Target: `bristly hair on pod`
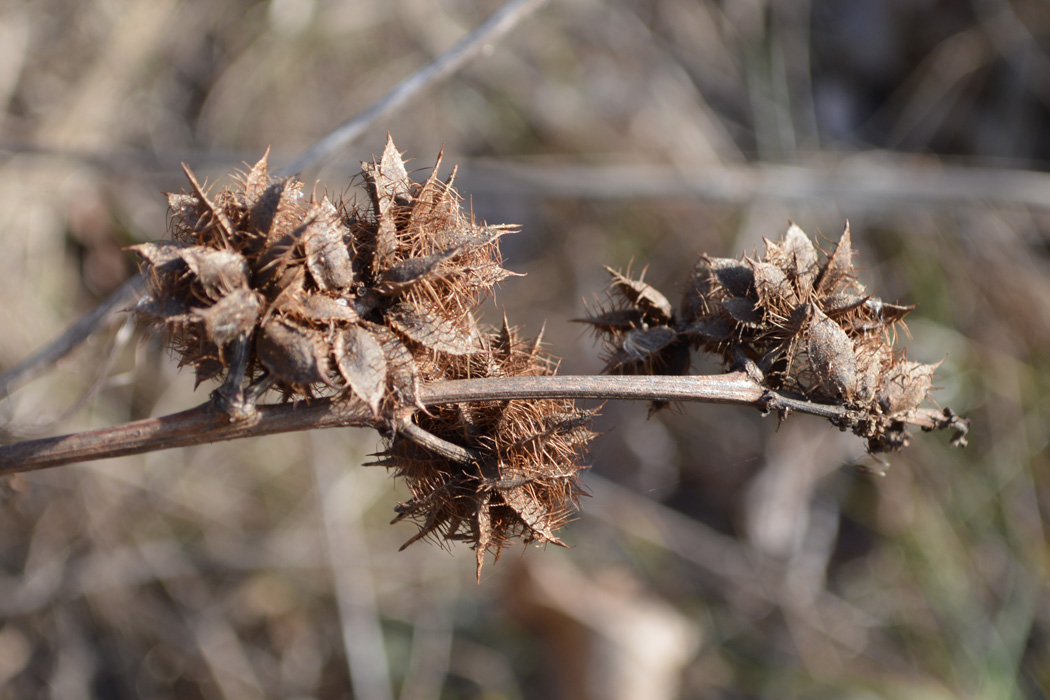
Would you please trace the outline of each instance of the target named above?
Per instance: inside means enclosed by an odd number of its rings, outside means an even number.
[[[390,137],[381,158],[361,164],[369,204],[362,207],[305,195],[298,179],[271,176],[265,155],[238,179],[237,186],[211,193],[188,168],[189,192],[169,195],[171,240],[135,246],[149,280],[149,292],[134,312],[150,326],[163,331],[181,364],[194,366],[198,382],[215,378],[224,382],[214,395],[217,405],[236,419],[251,414],[253,400],[270,388],[292,398],[322,395],[365,402],[379,426],[394,426],[393,435],[379,462],[405,478],[413,498],[398,507],[398,517],[419,523],[421,537],[468,541],[477,552],[479,577],[485,552],[497,554],[513,540],[561,544],[555,531],[571,518],[581,491],[577,478],[591,433],[588,427],[592,414],[563,399],[458,404],[419,412],[419,386],[440,379],[553,374],[557,367],[536,342],[527,344],[506,323],[495,333],[482,328],[475,317],[480,303],[510,273],[502,267],[498,240],[516,227],[479,223],[462,211],[452,175],[443,181],[437,176],[442,157],[423,182],[414,182]]]
[[[467,457],[429,450],[397,431],[373,464],[392,468],[406,481],[412,497],[398,506],[395,522],[406,519],[417,523],[420,531],[405,543],[404,548],[423,537],[444,541],[467,541],[476,552],[478,580],[488,551],[497,558],[515,537],[529,543],[564,545],[555,533],[572,518],[582,492],[579,480],[590,440],[596,435],[589,429],[594,412],[580,409],[570,400],[555,399],[480,402],[432,407],[428,413],[415,413],[414,423],[431,435],[463,449]],[[485,336],[486,354],[457,357],[444,366],[445,379],[515,376],[547,376],[555,373],[555,363],[541,351],[539,341],[526,342],[506,322],[498,332]]]

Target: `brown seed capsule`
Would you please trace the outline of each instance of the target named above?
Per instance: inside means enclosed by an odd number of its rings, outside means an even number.
[[[919,407],[927,396],[932,386],[932,379],[934,372],[939,365],[924,364],[900,359],[890,367],[882,377],[877,396],[879,404],[885,414],[891,416],[907,412]]]
[[[262,300],[260,295],[247,289],[242,289],[229,294],[207,309],[194,309],[193,313],[203,321],[207,338],[219,347],[223,347],[241,335],[248,335],[253,329],[259,317]]]
[[[271,317],[263,325],[256,343],[256,349],[260,362],[280,382],[291,388],[308,387],[315,384],[329,384],[329,371],[328,350],[322,334],[318,331],[301,326],[283,318]]]
[[[315,203],[308,213],[310,220],[303,232],[302,237],[307,266],[314,281],[321,290],[339,290],[349,288],[354,282],[347,244],[343,237],[348,234],[334,205],[326,197],[319,203]]]
[[[810,304],[810,321],[805,333],[805,347],[809,362],[824,394],[830,398],[852,398],[856,393],[858,378],[857,363],[852,343],[842,328],[820,310],[816,305]]]

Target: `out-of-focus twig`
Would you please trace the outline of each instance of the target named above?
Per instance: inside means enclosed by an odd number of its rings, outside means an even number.
[[[325,543],[333,579],[334,595],[339,613],[345,655],[355,697],[365,700],[393,700],[389,667],[375,592],[375,585],[361,518],[360,492],[352,484],[356,477],[353,470],[344,470],[334,460],[334,456],[318,439],[312,439],[310,455],[324,527]]]
[[[883,211],[890,207],[901,207],[1017,205],[1039,210],[1050,208],[1050,175],[1036,171],[944,165],[932,160],[897,156],[886,153],[872,153],[814,165],[755,164],[689,168],[639,164],[582,165],[545,160],[533,163],[477,161],[461,164],[459,182],[476,196],[497,189],[503,193],[509,189],[544,197],[604,199],[690,197],[737,205],[758,202],[835,202],[849,206],[851,211]]]
[[[369,408],[362,401],[321,399],[316,401],[259,406],[251,418],[233,422],[210,402],[180,413],[85,432],[0,446],[0,476],[80,462],[147,452],[177,447],[301,430],[356,426],[374,426],[375,420]],[[769,391],[742,372],[719,375],[683,376],[524,376],[442,381],[420,388],[420,400],[423,405],[544,398],[705,402],[746,406],[784,416],[792,412],[811,414],[830,419],[838,425],[848,426],[854,414],[848,407],[814,403]],[[906,422],[926,430],[950,427],[957,432],[954,441],[962,445],[967,423],[946,412],[920,408],[908,415]]]
[[[0,375],[0,396],[5,396],[14,390],[49,370],[55,364],[97,331],[112,321],[115,314],[131,305],[142,289],[144,278],[139,274],[124,283],[92,311],[74,323],[61,335],[49,344],[7,371]]]
[[[404,80],[365,110],[313,144],[282,171],[286,174],[294,174],[321,161],[356,140],[371,125],[388,116],[425,89],[448,77],[485,51],[487,47],[504,36],[515,27],[527,16],[545,4],[546,0],[509,0],[473,31],[422,69]]]

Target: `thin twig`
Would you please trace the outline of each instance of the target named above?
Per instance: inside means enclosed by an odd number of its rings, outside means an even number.
[[[526,17],[544,4],[547,0],[509,0],[473,31],[422,69],[404,80],[378,101],[312,145],[282,171],[287,175],[295,174],[315,164],[356,140],[372,124],[388,116],[425,89],[448,77],[485,51],[487,47],[507,34]]]
[[[52,368],[55,364],[97,331],[111,322],[115,314],[131,305],[141,290],[144,279],[140,274],[127,281],[112,293],[92,311],[71,325],[64,333],[49,344],[29,357],[0,375],[0,397],[4,396]]]
[[[375,420],[369,407],[357,400],[319,400],[259,406],[249,419],[232,422],[228,415],[216,410],[210,402],[180,413],[70,435],[20,442],[0,447],[0,476],[75,463],[207,443],[302,430],[356,426],[375,427]],[[853,413],[848,407],[820,404],[788,397],[766,389],[745,374],[740,372],[721,375],[683,376],[581,376],[511,377],[442,381],[420,388],[420,401],[425,406],[465,402],[545,398],[706,402],[746,406],[785,415],[789,412],[806,413],[828,418],[838,425],[849,425]],[[928,430],[945,427],[964,429],[954,417],[931,410],[913,412],[906,422]]]
[[[495,191],[563,199],[621,200],[625,198],[665,198],[684,197],[737,205],[773,201],[789,203],[834,201],[855,211],[882,211],[889,207],[1021,206],[1044,212],[1050,205],[1050,174],[1028,170],[953,166],[922,158],[878,153],[867,156],[852,155],[837,161],[830,157],[814,163],[785,165],[764,163],[746,164],[721,164],[710,167],[669,167],[644,163],[589,165],[545,159],[531,161],[479,160],[460,163],[460,186],[478,196]]]

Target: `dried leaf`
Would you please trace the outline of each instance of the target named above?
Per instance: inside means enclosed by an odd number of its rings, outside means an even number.
[[[130,246],[128,249],[135,252],[151,266],[156,269],[165,267],[183,260],[181,252],[185,246],[171,241],[158,241]]]
[[[557,527],[556,523],[562,519],[552,514],[546,505],[537,498],[535,494],[524,486],[515,486],[508,489],[501,489],[499,493],[503,500],[517,515],[528,529],[528,534],[531,539],[555,544],[559,546],[566,546],[561,540],[554,535],[553,530]]]
[[[198,209],[202,208],[213,219],[219,230],[216,238],[225,247],[229,247],[235,239],[235,228],[223,210],[211,202],[193,173],[187,165],[183,162],[182,167],[189,181],[198,201]],[[196,228],[200,232],[211,223],[202,216],[198,219]]]
[[[411,352],[395,334],[382,325],[363,324],[381,345],[386,362],[388,383],[395,397],[400,405],[423,407],[419,400],[419,371]]]
[[[622,341],[620,352],[618,356],[622,362],[646,361],[672,343],[677,336],[677,332],[672,328],[665,326],[658,326],[652,328],[634,329],[626,333]]]
[[[196,195],[184,193],[168,193],[167,196],[169,209],[176,224],[180,227],[194,229],[198,227],[200,218],[204,211]]]
[[[785,236],[781,248],[787,259],[788,266],[786,270],[790,276],[794,277],[798,292],[802,298],[807,298],[813,289],[813,282],[818,273],[818,253],[811,240],[800,227],[792,222]]]
[[[629,303],[640,310],[656,323],[666,323],[671,320],[673,312],[671,305],[664,295],[643,280],[644,276],[644,271],[638,280],[634,280],[607,266],[606,271],[613,277],[612,291]]]
[[[696,341],[703,343],[709,342],[720,343],[727,341],[732,337],[733,329],[727,322],[719,318],[705,318],[693,322],[685,326],[681,332]]]
[[[243,196],[243,205],[247,212],[247,220],[249,228],[263,235],[263,239],[270,239],[274,233],[273,228],[283,207],[287,208],[290,203],[299,199],[300,193],[292,178],[271,178],[268,169],[269,147],[266,152],[245,177]]]
[[[755,283],[754,271],[745,264],[738,260],[729,258],[714,258],[707,256],[703,256],[698,266],[705,265],[708,273],[727,294],[731,296],[742,297],[751,296]]]
[[[479,584],[484,563],[484,557],[486,552],[490,547],[499,545],[499,541],[494,535],[490,512],[491,492],[485,492],[479,495],[474,522],[474,534],[475,542],[474,546],[476,557],[476,576]]]
[[[854,351],[857,361],[858,380],[855,395],[856,402],[863,406],[868,406],[876,397],[884,366],[891,360],[891,352],[888,346],[883,343],[881,338],[874,337],[869,340],[862,339],[855,344]]]
[[[397,247],[397,223],[394,209],[398,203],[411,203],[411,181],[408,176],[401,156],[388,133],[388,139],[380,163],[362,162],[362,170],[372,202],[378,225],[373,261],[373,273],[378,275],[393,263]]]
[[[335,323],[353,323],[359,320],[359,317],[346,298],[334,298],[320,293],[306,294],[289,312],[305,320],[322,325],[329,325]]]
[[[760,325],[763,317],[761,309],[758,308],[755,302],[747,298],[730,297],[725,299],[721,302],[722,306],[731,317],[736,321],[745,325],[753,327]]]
[[[865,300],[865,309],[877,320],[888,325],[901,321],[910,312],[917,307],[914,305],[901,305],[891,304],[884,302],[880,299],[874,297],[870,297]]]
[[[380,403],[386,388],[387,365],[382,346],[367,330],[359,326],[353,326],[337,336],[334,350],[338,368],[340,373],[355,394],[369,405],[374,415],[378,415]]]
[[[832,398],[852,398],[856,393],[858,382],[858,370],[852,342],[840,326],[825,314],[815,304],[808,304],[811,314],[810,323],[805,333],[805,347],[810,364],[825,395]]]
[[[244,180],[244,186],[242,198],[244,209],[252,210],[258,205],[265,195],[270,182],[268,167],[268,157],[271,149],[268,146],[263,155],[250,170]]]
[[[473,315],[468,312],[456,319],[447,318],[431,312],[423,313],[408,304],[400,304],[389,312],[386,317],[387,323],[401,334],[428,349],[453,355],[469,355],[483,351],[484,347]]]
[[[835,249],[829,257],[819,274],[816,283],[816,292],[820,295],[829,295],[841,289],[843,282],[852,280],[853,273],[851,240],[848,220]]]
[[[347,244],[344,238],[348,233],[335,206],[325,196],[320,203],[315,203],[307,214],[310,219],[303,232],[302,237],[307,266],[314,281],[321,290],[340,290],[350,287],[354,280]]]
[[[769,263],[753,261],[749,261],[754,275],[754,282],[759,304],[766,310],[776,311],[786,308],[794,308],[798,303],[798,299],[786,274],[780,267]]]
[[[641,327],[645,321],[644,313],[640,310],[631,308],[632,309],[615,309],[604,311],[590,317],[575,319],[570,320],[574,322],[585,323],[594,326],[597,330],[606,332],[623,331]]]

